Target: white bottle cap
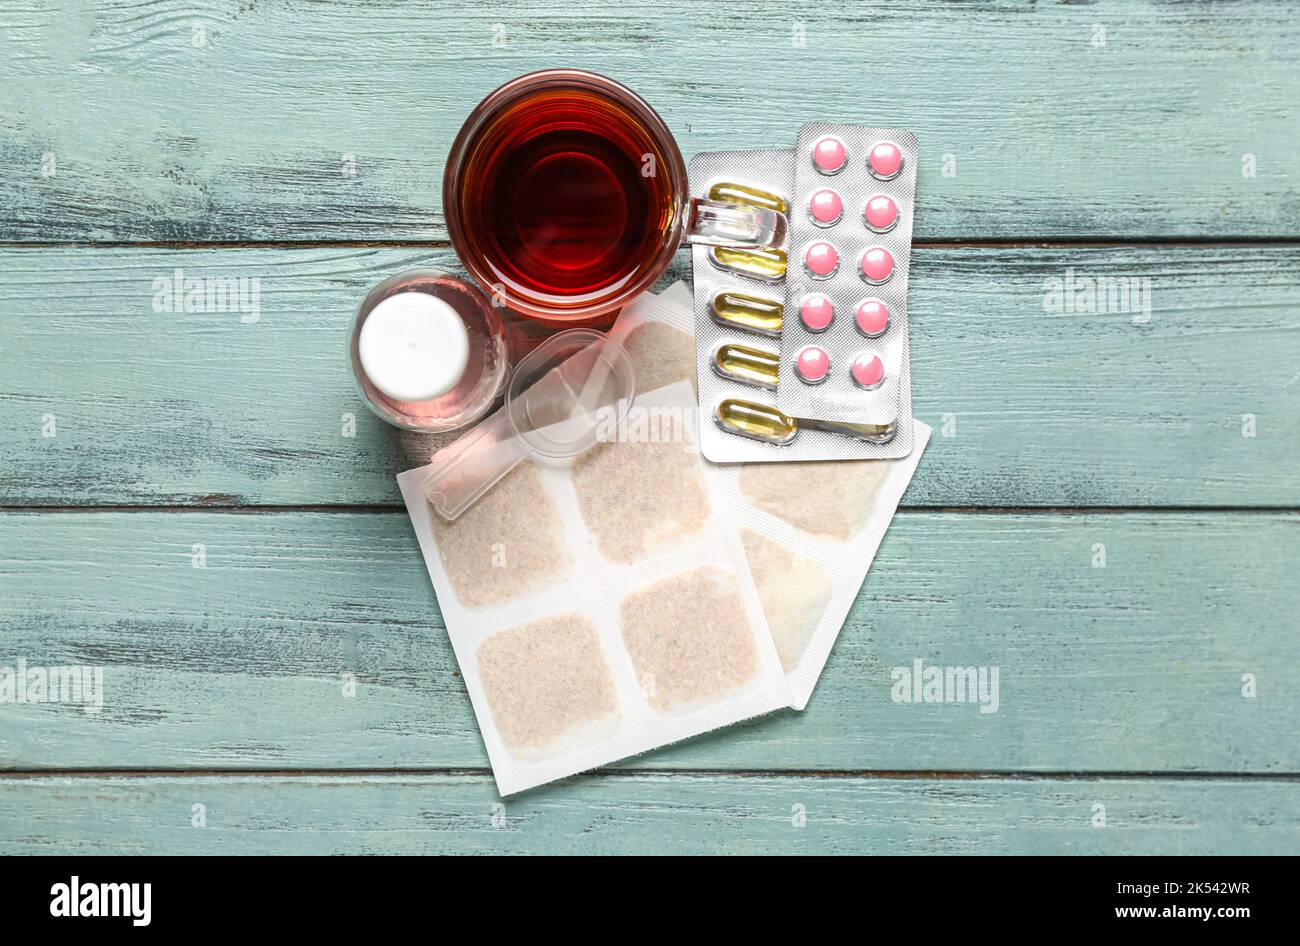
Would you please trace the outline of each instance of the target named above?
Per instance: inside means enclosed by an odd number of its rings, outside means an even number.
[[[394,294],[380,302],[369,314],[362,326],[358,343],[358,353],[362,368],[369,379],[383,394],[400,401],[427,401],[445,394],[453,388],[465,373],[469,352],[468,334],[462,319],[450,304],[428,293],[408,291]]]

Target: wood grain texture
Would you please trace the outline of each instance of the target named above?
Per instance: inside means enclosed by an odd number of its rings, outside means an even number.
[[[1144,772],[1167,771],[1290,773],[1300,771],[1300,697],[1293,621],[1300,605],[1293,564],[1300,555],[1300,513],[1201,513],[1046,515],[902,513],[891,528],[806,713],[782,713],[623,763],[637,767],[747,770]],[[0,768],[481,768],[487,764],[481,741],[413,534],[403,513],[101,513],[0,515],[0,664],[104,666],[105,705],[98,715],[68,704],[0,704]],[[941,666],[997,666],[1000,709],[983,715],[974,704],[901,704],[891,700],[891,669],[919,659]],[[1258,696],[1242,697],[1244,673],[1255,674]],[[343,696],[343,673],[356,674],[357,696]],[[1092,568],[1097,542],[1105,545],[1107,568]],[[193,568],[194,544],[202,544],[206,568]]]
[[[439,186],[446,152],[464,116],[491,88],[520,73],[564,64],[594,69],[632,85],[662,112],[687,156],[701,150],[785,146],[803,121],[822,118],[913,129],[921,145],[917,239],[1173,236],[1294,236],[1300,233],[1300,159],[1294,103],[1300,100],[1300,18],[1292,5],[1259,0],[1225,5],[1106,1],[1089,4],[984,3],[977,8],[928,0],[871,5],[841,0],[816,6],[703,4],[686,0],[480,3],[285,3],[105,2],[89,5],[10,0],[0,14],[0,239],[32,241],[443,239]],[[1254,155],[1256,177],[1242,176],[1246,153]],[[809,94],[812,75],[825,86],[818,99]],[[354,155],[356,175],[343,174],[345,155]],[[942,173],[950,154],[956,176]]]
[[[1294,781],[1116,779],[1053,781],[988,779],[955,781],[679,774],[608,774],[555,783],[501,803],[489,778],[481,775],[273,777],[0,778],[0,847],[12,854],[248,854],[257,853],[328,854],[610,854],[636,851],[647,854],[1293,854],[1300,848],[1300,794]],[[1105,827],[1091,826],[1099,805],[1104,806]],[[200,809],[206,826],[191,826]],[[801,808],[805,825],[794,826]]]
[[[1300,848],[1300,697],[1295,627],[1300,510],[1300,150],[1300,15],[1291,3],[910,3],[732,6],[675,0],[563,3],[233,3],[13,0],[0,6],[0,242],[47,246],[0,248],[0,506],[34,508],[0,513],[0,664],[103,666],[107,703],[97,715],[69,705],[0,703],[0,849],[8,853],[1296,853]],[[634,86],[663,113],[685,152],[783,144],[811,117],[909,127],[920,140],[918,241],[986,244],[915,250],[910,301],[917,415],[937,431],[806,714],[780,713],[512,798],[502,813],[473,715],[408,523],[396,510],[395,472],[424,461],[441,440],[396,434],[363,410],[342,358],[346,324],[366,288],[407,266],[454,262],[442,248],[56,248],[50,242],[445,241],[439,189],[448,144],[470,106],[508,77],[557,64],[595,69]],[[999,667],[1000,709],[893,703],[889,669],[919,657],[929,664]],[[1045,280],[1076,276],[1151,278],[1152,315],[1046,315]],[[155,278],[187,273],[259,278],[259,314],[155,312]],[[1046,248],[999,243],[1153,241],[1152,245]],[[1051,512],[944,512],[945,508],[1063,506]],[[1086,506],[1193,507],[1190,511],[1069,511]],[[111,504],[160,508],[135,512],[39,510]],[[811,75],[828,77],[821,100],[806,97]],[[195,508],[306,505],[323,511]],[[1242,674],[1256,675],[1257,696],[1242,696]],[[342,696],[343,674],[356,674],[357,696]],[[1103,803],[1108,827],[1089,826]]]
[[[1293,356],[1300,342],[1300,246],[1298,247],[945,248],[914,251],[910,309],[916,415],[937,430],[905,502],[925,506],[1122,505],[1294,506],[1300,504],[1300,369]],[[368,413],[355,391],[343,352],[352,311],[370,286],[405,267],[454,264],[448,251],[402,249],[169,249],[1,249],[0,434],[7,457],[0,475],[0,505],[366,504],[399,502],[393,475],[423,462],[443,440],[398,433]],[[1044,312],[1045,281],[1067,275],[1150,279],[1151,314],[1051,315]],[[154,312],[155,279],[173,279],[177,267],[189,276],[257,277],[260,287],[259,321],[244,323],[239,312]],[[1243,415],[1255,417],[1256,437],[1243,438]],[[344,436],[348,416],[355,418],[356,437]]]

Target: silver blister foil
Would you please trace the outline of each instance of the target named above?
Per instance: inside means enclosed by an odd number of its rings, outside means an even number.
[[[898,373],[892,387],[898,402],[889,419],[895,426],[885,442],[875,442],[810,426],[818,415],[793,413],[798,432],[785,443],[743,436],[717,422],[719,405],[732,398],[776,409],[780,388],[794,369],[783,349],[790,319],[798,319],[798,296],[789,292],[789,279],[799,280],[798,259],[789,253],[789,274],[784,281],[755,278],[717,267],[711,260],[711,247],[692,246],[697,375],[701,411],[700,440],[702,453],[711,461],[721,463],[895,458],[908,455],[914,447],[905,315],[896,332],[891,326],[891,343],[902,343],[895,361]],[[795,200],[795,153],[791,148],[699,153],[689,163],[691,196],[706,198],[714,184],[727,183],[759,188],[784,198],[790,206],[792,236],[803,207]],[[783,330],[778,336],[748,331],[716,321],[711,313],[714,298],[724,292],[737,292],[781,303],[784,307]],[[781,357],[777,391],[724,377],[715,370],[714,359],[720,345],[739,344]],[[871,424],[865,416],[846,423]],[[789,239],[782,249],[790,250]]]
[[[914,136],[905,130],[815,122],[802,126],[794,156],[793,192],[790,217],[786,328],[781,337],[782,366],[792,366],[806,346],[817,346],[829,355],[829,371],[820,383],[807,383],[793,369],[780,372],[776,404],[788,415],[880,425],[911,414],[910,373],[908,363],[907,299],[915,202],[917,148]],[[826,331],[810,331],[798,318],[802,300],[814,293],[826,296],[834,306],[835,319]],[[858,329],[856,315],[859,306],[873,299],[884,304],[890,315],[884,333],[872,338]],[[873,173],[869,160],[872,148],[889,142],[896,146],[902,158],[901,167],[886,179]],[[869,201],[878,196],[892,200],[898,211],[893,226],[884,232],[871,228],[864,213]],[[843,214],[832,225],[817,221],[809,208],[813,195],[828,189],[839,196]],[[805,262],[810,248],[822,242],[835,247],[839,268],[825,277],[810,271]],[[825,139],[841,142],[846,156],[840,170],[829,172],[817,166],[813,150]],[[880,250],[892,256],[893,270],[885,281],[874,282],[863,276],[863,254]],[[865,389],[852,370],[855,362],[867,363],[878,357],[885,370],[880,384]]]

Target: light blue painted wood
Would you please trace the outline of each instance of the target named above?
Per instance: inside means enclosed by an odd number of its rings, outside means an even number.
[[[1300,505],[1300,365],[1300,247],[1187,247],[1074,249],[1004,248],[921,249],[915,252],[910,303],[915,412],[937,430],[906,500],[915,505]],[[383,249],[218,249],[183,251],[120,249],[0,250],[0,441],[6,445],[0,505],[397,503],[394,474],[425,461],[441,441],[398,433],[369,414],[355,392],[343,354],[350,315],[371,284],[406,267],[452,261],[447,251]],[[260,280],[258,321],[244,324],[239,312],[154,312],[155,279],[173,280],[176,268],[192,276],[234,276]],[[1150,279],[1151,313],[1051,315],[1044,312],[1045,284],[1065,276]],[[1253,416],[1256,436],[1243,438],[1244,416]],[[348,415],[355,418],[356,437],[344,436]],[[58,436],[45,436],[52,415]]]
[[[792,775],[725,776],[677,773],[670,775],[599,775],[546,786],[501,803],[489,778],[479,775],[324,777],[82,777],[0,778],[0,847],[10,854],[150,854],[435,854],[440,853],[645,854],[1296,854],[1300,849],[1300,792],[1294,782],[1247,780],[1076,779],[1063,781],[822,778]],[[1104,806],[1105,827],[1093,827],[1100,806]],[[205,827],[193,826],[200,811]]]
[[[104,665],[109,701],[96,717],[65,706],[0,704],[0,847],[9,852],[847,852],[1296,853],[1300,845],[1296,784],[1295,513],[902,514],[890,534],[808,712],[761,720],[511,800],[501,828],[478,734],[405,520],[398,514],[154,513],[0,514],[0,666],[14,660]],[[922,142],[918,240],[1296,236],[1300,231],[1295,101],[1300,100],[1300,16],[1282,3],[946,6],[828,3],[817,12],[652,0],[567,6],[547,0],[500,8],[382,4],[43,3],[19,0],[0,8],[0,241],[444,240],[438,188],[447,145],[468,108],[497,83],[528,69],[569,63],[629,82],[661,109],[686,152],[787,142],[807,117],[906,125]],[[907,499],[914,506],[1300,506],[1300,377],[1293,362],[1300,319],[1300,256],[1294,246],[919,248],[914,259],[912,317],[918,416],[956,435],[936,438]],[[397,269],[450,255],[438,249],[0,251],[0,505],[392,504],[392,473],[424,459],[437,441],[396,435],[361,411],[339,356],[346,319],[366,287]],[[888,668],[913,658],[1000,667],[1004,684],[997,715],[889,702]],[[179,266],[196,273],[261,277],[261,318],[154,313],[152,281]],[[1151,277],[1153,317],[1044,315],[1044,279],[1077,275]],[[429,768],[428,774],[196,776],[186,769]],[[1079,772],[1244,773],[1255,777],[1079,779]],[[166,769],[153,777],[59,776],[67,767]],[[817,69],[832,78],[820,108],[810,113],[803,87]],[[972,770],[1046,773],[1030,780],[953,777]],[[879,770],[950,771],[940,779],[871,778]],[[338,694],[343,670],[362,680],[355,700]],[[210,567],[190,569],[193,543],[205,544]],[[1258,696],[1241,696],[1242,673],[1258,675]],[[194,803],[206,805],[208,828],[190,827]],[[1089,567],[1095,544],[1106,544],[1108,568]],[[356,438],[339,436],[347,413],[358,418]],[[1109,827],[1088,826],[1101,802]]]
[[[623,763],[637,768],[730,770],[1097,771],[1299,772],[1300,654],[1294,644],[1300,589],[1292,579],[1300,548],[1300,514],[1201,513],[1050,515],[903,514],[892,525],[806,713],[782,713]],[[486,768],[485,754],[416,543],[404,513],[11,513],[0,518],[0,665],[103,665],[106,706],[96,715],[62,704],[0,704],[0,768]],[[982,715],[972,704],[901,704],[891,700],[891,670],[919,659],[941,666],[998,666],[999,709]],[[343,673],[357,675],[357,696],[343,696]],[[1255,674],[1257,697],[1242,696],[1245,673]],[[206,568],[192,568],[195,543],[202,545]],[[1097,544],[1105,545],[1106,568],[1093,568]]]
[[[1300,98],[1300,24],[1293,6],[1266,1],[1209,5],[1105,0],[1101,3],[952,5],[934,0],[868,4],[842,0],[807,6],[666,0],[480,3],[195,4],[190,0],[48,4],[45,0],[9,0],[0,13],[0,238],[19,240],[443,239],[439,184],[446,152],[465,114],[489,90],[519,73],[566,64],[593,69],[631,84],[663,113],[687,156],[702,150],[789,145],[802,121],[831,120],[911,128],[921,144],[919,239],[1115,236],[1290,236],[1300,233],[1300,161],[1294,105]],[[1256,177],[1242,177],[1245,154],[1254,155]],[[355,176],[344,174],[347,154],[355,157]]]

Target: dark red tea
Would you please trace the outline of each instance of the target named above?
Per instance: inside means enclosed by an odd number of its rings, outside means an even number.
[[[654,137],[622,104],[582,89],[545,89],[512,102],[480,130],[459,181],[464,247],[461,252],[477,258],[507,293],[507,300],[520,296],[554,304],[586,304],[617,293],[660,254],[677,214],[671,164]]]

